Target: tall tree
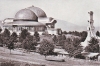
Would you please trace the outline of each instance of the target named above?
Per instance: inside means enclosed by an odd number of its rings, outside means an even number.
[[[10,31],[7,29],[6,28],[2,34],[2,36],[3,44],[7,44],[9,40],[10,35]]]
[[[40,41],[39,33],[36,31],[35,31],[34,35],[37,41]]]
[[[21,32],[19,39],[20,42],[24,42],[23,41],[26,37],[26,36],[30,34],[27,29],[23,29]]]
[[[14,45],[17,39],[17,35],[14,31],[11,36],[10,36],[7,44],[9,51],[10,49],[10,53],[11,55],[11,50],[14,49]]]
[[[99,43],[98,39],[97,39],[93,37],[92,37],[90,41],[89,40],[89,44],[85,49],[86,52],[99,52],[99,44],[97,43]]]

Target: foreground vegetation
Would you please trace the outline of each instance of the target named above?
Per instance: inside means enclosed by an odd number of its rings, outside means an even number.
[[[81,52],[83,51],[81,44],[82,41],[84,41],[87,35],[87,32],[84,31],[79,33],[80,32],[74,31],[76,32],[69,32],[67,33],[63,32],[62,34],[58,35],[52,35],[48,34],[41,36],[40,36],[38,32],[35,32],[34,35],[32,35],[27,31],[29,30],[23,29],[19,36],[14,32],[11,34],[9,30],[7,29],[6,28],[4,32],[0,34],[0,42],[2,45],[3,46],[9,47],[8,48],[10,51],[11,54],[11,50],[15,49],[16,48],[22,48],[27,52],[31,52],[29,51],[38,49],[35,47],[38,45],[40,45],[39,49],[38,47],[39,51],[37,51],[41,54],[46,56],[47,55],[57,55],[57,53],[54,53],[54,50],[55,46],[59,46],[63,49],[64,49],[68,52],[70,57],[80,57],[82,56]],[[88,45],[85,49],[86,52],[99,52],[99,47],[98,43],[99,43],[97,39],[95,38],[91,38],[91,41],[88,43],[90,43],[89,46]],[[66,37],[67,34],[68,36],[68,34],[72,35],[70,37]]]

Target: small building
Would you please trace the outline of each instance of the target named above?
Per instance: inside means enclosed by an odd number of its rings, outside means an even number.
[[[59,49],[55,48],[54,51],[55,52],[59,55],[65,56],[70,54],[69,53],[63,49]]]
[[[95,53],[89,52],[91,53],[87,52],[82,52],[81,54],[86,57],[84,58],[87,60],[98,60],[99,53]]]

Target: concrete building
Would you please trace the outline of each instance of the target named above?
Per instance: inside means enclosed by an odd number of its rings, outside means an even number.
[[[24,29],[26,29],[32,34],[34,34],[35,31],[39,32],[39,34],[41,34],[45,32],[49,33],[50,34],[57,34],[57,29],[55,29],[55,25],[57,22],[54,18],[50,17],[47,17],[46,13],[41,9],[37,7],[33,6],[23,9],[20,10],[16,13],[14,18],[7,18],[3,20],[3,31],[5,29],[9,29],[11,33],[14,32],[16,32],[19,36],[20,32]]]

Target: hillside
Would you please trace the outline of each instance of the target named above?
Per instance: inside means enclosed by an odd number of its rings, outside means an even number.
[[[74,24],[71,23],[66,21],[60,20],[57,19],[57,22],[55,26],[56,28],[60,28],[64,31],[86,31],[87,27],[83,26],[81,26]]]

